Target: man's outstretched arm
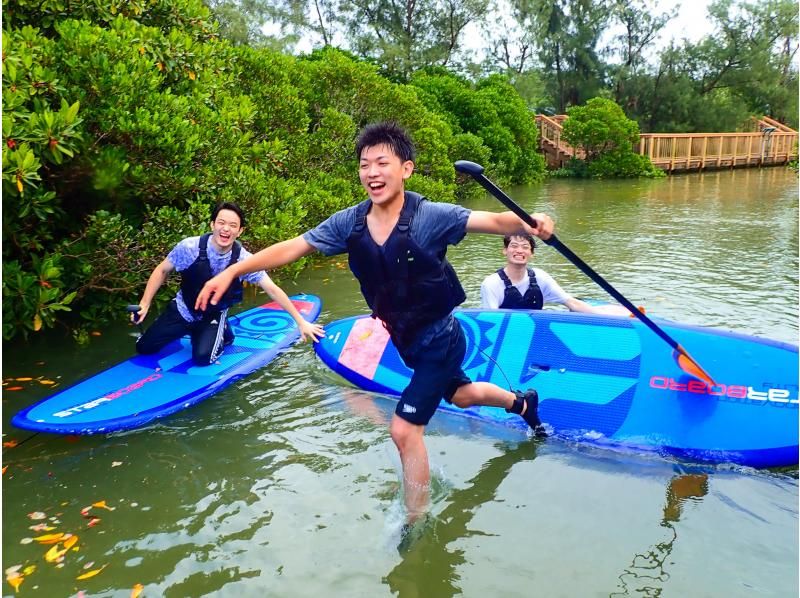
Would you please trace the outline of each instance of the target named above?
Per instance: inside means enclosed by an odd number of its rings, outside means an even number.
[[[227,290],[234,279],[243,275],[261,270],[271,270],[291,263],[315,251],[314,247],[305,240],[301,235],[292,239],[274,244],[239,262],[225,269],[219,274],[208,281],[198,295],[195,305],[195,309],[204,311],[209,304],[216,305]]]

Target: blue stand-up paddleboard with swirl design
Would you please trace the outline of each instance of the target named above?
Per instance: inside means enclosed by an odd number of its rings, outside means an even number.
[[[626,317],[551,311],[473,310],[456,310],[456,315],[465,332],[468,346],[463,368],[473,381],[489,381],[506,388],[521,389],[536,388],[540,398],[539,416],[555,436],[609,446],[656,452],[701,461],[728,462],[756,467],[788,466],[798,463],[798,347],[790,344],[661,320],[659,324],[709,372],[717,385],[710,386],[680,370],[667,345],[639,321]],[[351,383],[366,390],[399,396],[411,376],[379,321],[366,316],[345,319],[326,325],[326,338],[314,347],[322,361]],[[440,408],[507,425],[524,426],[522,419],[499,408],[483,407],[461,410],[442,401]]]
[[[274,302],[231,316],[229,321],[235,336],[233,344],[227,346],[215,364],[200,367],[193,364],[189,337],[168,344],[157,354],[136,356],[53,395],[16,414],[11,421],[14,426],[35,431],[66,434],[94,434],[139,427],[153,420],[190,407],[268,363],[299,338],[299,331],[292,317]],[[295,295],[290,298],[302,316],[310,322],[316,321],[321,309],[321,300],[313,295]]]

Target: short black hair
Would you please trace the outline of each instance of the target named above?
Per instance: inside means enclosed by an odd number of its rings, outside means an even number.
[[[228,210],[232,211],[238,215],[240,219],[240,227],[245,227],[245,217],[243,212],[241,208],[236,204],[232,202],[222,202],[217,204],[212,213],[211,218],[211,222],[215,221],[218,215],[221,210]]]
[[[385,144],[390,147],[392,151],[402,162],[415,160],[415,147],[407,131],[395,122],[388,121],[369,124],[362,129],[357,138],[355,147],[357,160],[360,160],[364,149]]]
[[[512,235],[507,235],[503,237],[504,247],[507,248],[512,238],[519,238],[528,241],[530,245],[532,250],[536,248],[536,243],[533,235],[527,234],[516,234]]]

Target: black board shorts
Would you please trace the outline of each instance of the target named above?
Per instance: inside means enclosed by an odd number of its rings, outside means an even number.
[[[402,393],[395,412],[397,416],[413,424],[420,425],[427,425],[443,398],[449,402],[459,387],[472,382],[463,371],[462,365],[466,352],[466,338],[458,321],[451,315],[447,324],[429,340],[421,339],[399,352],[406,365],[414,371],[409,383]]]

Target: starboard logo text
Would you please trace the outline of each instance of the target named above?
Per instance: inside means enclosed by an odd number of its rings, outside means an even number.
[[[700,394],[738,399],[744,399],[777,403],[787,403],[796,404],[800,402],[797,398],[791,399],[790,389],[781,388],[770,388],[760,391],[748,386],[719,384],[711,386],[699,380],[690,380],[686,382],[679,382],[670,377],[660,376],[652,376],[649,383],[650,387],[655,389]]]
[[[59,412],[53,413],[53,417],[68,417],[75,414],[92,409],[101,404],[108,402],[135,391],[139,389],[146,384],[162,377],[162,373],[155,373],[145,378],[135,382],[125,387],[88,402],[81,404]]]

